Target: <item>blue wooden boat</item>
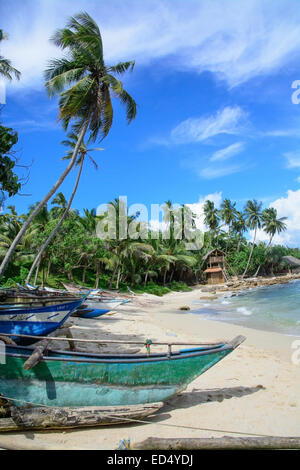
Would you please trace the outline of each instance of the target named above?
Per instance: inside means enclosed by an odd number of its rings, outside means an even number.
[[[75,311],[72,315],[73,316],[74,316],[82,318],[96,318],[104,315],[110,311],[108,310],[98,309],[84,308],[84,306],[81,310],[81,308]]]
[[[24,400],[34,405],[42,405],[58,407],[105,406],[131,405],[164,401],[185,389],[189,383],[228,355],[246,339],[242,336],[238,336],[232,341],[200,346],[172,352],[169,348],[168,353],[146,354],[98,354],[48,350],[39,363],[29,370],[25,369],[24,365],[33,352],[34,348],[6,345],[5,364],[0,364],[0,390],[2,395],[13,401],[17,407]]]
[[[21,334],[35,336],[45,336],[59,328],[76,309],[80,307],[86,298],[86,295],[80,298],[74,298],[71,300],[63,300],[59,298],[51,298],[33,299],[24,298],[22,303],[22,298],[18,298],[19,302],[14,304],[4,303],[0,304],[0,333],[13,334]],[[30,344],[34,342],[34,339],[26,340],[13,337],[14,340],[23,344]]]

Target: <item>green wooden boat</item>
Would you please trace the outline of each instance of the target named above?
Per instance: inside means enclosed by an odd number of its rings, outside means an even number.
[[[24,370],[24,362],[33,354],[34,348],[11,345],[6,346],[5,364],[0,364],[0,394],[12,400],[16,406],[24,405],[23,401],[36,405],[44,405],[56,407],[104,406],[131,405],[158,402],[165,400],[185,389],[187,385],[230,353],[246,339],[242,336],[238,336],[231,341],[172,352],[147,355],[141,354],[135,355],[129,354],[105,355],[64,351],[48,351],[37,365],[29,370]]]

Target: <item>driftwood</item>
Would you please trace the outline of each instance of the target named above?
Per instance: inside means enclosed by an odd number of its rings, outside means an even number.
[[[42,341],[41,341],[39,345],[37,346],[36,347],[31,355],[24,364],[24,368],[25,370],[29,370],[32,368],[42,360],[44,352],[47,350],[50,342],[51,341],[46,339]]]
[[[1,394],[0,395],[0,418],[10,417],[10,408],[12,405],[12,403],[8,400],[3,398]]]
[[[224,436],[220,438],[171,438],[169,439],[150,437],[141,442],[134,444],[134,450],[194,450],[198,449],[215,450],[232,449],[230,450],[245,449],[300,449],[300,437],[232,437]]]
[[[69,328],[61,328],[54,332],[54,338],[45,339],[40,342],[36,347],[31,355],[24,364],[24,370],[28,370],[32,368],[41,361],[45,352],[49,349],[49,345],[51,341],[57,337],[64,336],[69,339],[69,347],[71,351],[75,351],[75,345],[72,334]]]
[[[15,343],[10,337],[6,336],[4,336],[0,335],[0,341],[4,342],[6,344],[11,345],[15,345]]]
[[[162,407],[164,403],[158,402],[156,403],[124,406],[100,407],[81,407],[75,408],[39,407],[25,408],[11,407],[11,417],[0,419],[0,432],[32,430],[63,429],[85,427],[90,427],[104,425],[112,425],[124,423],[129,424],[133,421],[141,419],[154,413]]]

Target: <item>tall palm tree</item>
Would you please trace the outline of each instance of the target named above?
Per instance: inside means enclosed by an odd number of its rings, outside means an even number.
[[[79,166],[79,170],[71,196],[68,202],[68,204],[63,194],[64,193],[59,193],[54,199],[51,203],[56,203],[60,205],[62,210],[59,221],[45,242],[44,242],[36,256],[26,279],[26,282],[29,282],[35,268],[38,264],[43,254],[60,228],[63,222],[67,216],[71,207],[74,198],[78,188],[79,181],[81,176],[83,165],[84,160],[87,155],[97,169],[97,164],[88,153],[94,150],[104,150],[99,148],[95,149],[87,149],[83,141],[82,140],[79,151],[79,155],[77,163]],[[68,146],[72,149],[74,149],[76,145],[77,137],[75,133],[68,134],[70,140],[66,140],[61,143]],[[73,150],[69,150],[64,158],[64,159],[68,159],[72,158]]]
[[[114,66],[107,66],[104,61],[102,39],[98,24],[86,13],[84,12],[70,18],[66,28],[58,30],[51,40],[63,50],[67,51],[68,55],[62,58],[52,60],[45,73],[46,81],[46,87],[50,96],[59,95],[59,117],[65,129],[69,127],[70,121],[74,121],[73,129],[78,133],[78,139],[69,163],[55,184],[28,218],[11,245],[0,267],[0,279],[18,243],[34,218],[58,189],[75,164],[80,147],[85,135],[89,131],[91,140],[95,141],[100,134],[102,139],[106,137],[112,125],[113,119],[113,109],[111,99],[111,92],[125,106],[128,124],[136,117],[136,104],[132,97],[126,92],[120,80],[112,74],[122,74],[128,70],[132,70],[134,66],[134,61],[119,63]]]
[[[262,212],[262,226],[264,230],[270,237],[269,242],[267,248],[270,246],[275,235],[280,233],[286,230],[287,226],[285,222],[283,221],[287,220],[287,217],[285,217],[277,218],[277,211],[276,209],[271,207],[266,209]]]
[[[212,239],[213,235],[215,235],[218,229],[219,225],[220,218],[219,213],[213,201],[207,200],[204,205],[204,221],[205,225],[209,228],[210,232],[210,243],[212,246]]]
[[[17,79],[18,80],[20,80],[21,74],[21,72],[16,69],[11,65],[11,61],[7,59],[0,55],[0,77],[4,78],[10,81],[12,81],[13,77]],[[0,29],[0,42],[8,37],[7,36],[7,35],[3,33],[3,29]]]
[[[248,259],[246,267],[242,276],[243,279],[248,270],[249,266],[252,256],[254,248],[257,233],[257,229],[260,229],[262,225],[262,212],[261,214],[262,203],[255,200],[248,200],[247,204],[246,204],[244,212],[246,217],[246,225],[250,230],[254,230],[252,245]]]
[[[219,211],[220,215],[226,226],[228,226],[228,234],[226,244],[226,248],[225,252],[227,253],[228,249],[228,244],[231,233],[232,225],[236,218],[237,210],[236,212],[235,206],[236,204],[231,202],[229,199],[224,199],[224,200],[221,204],[221,210]]]
[[[58,218],[65,210],[67,206],[67,202],[68,202],[64,194],[65,193],[59,192],[53,199],[51,202],[52,206],[53,204],[54,206],[51,210],[51,216],[54,218]]]
[[[246,225],[246,221],[245,221],[243,213],[239,211],[236,211],[236,215],[235,219],[232,224],[232,227],[234,231],[237,235],[238,237],[238,242],[237,251],[239,252],[242,239],[242,237],[247,228]]]
[[[265,232],[270,236],[268,244],[266,248],[266,252],[267,252],[271,244],[275,234],[280,233],[286,230],[287,226],[284,221],[288,219],[285,217],[277,218],[277,210],[271,207],[264,210],[261,215],[262,222],[262,226]],[[260,264],[254,276],[257,276],[261,266]]]

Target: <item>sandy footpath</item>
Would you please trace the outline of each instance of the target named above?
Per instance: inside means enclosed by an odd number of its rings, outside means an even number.
[[[219,322],[203,320],[201,316],[179,310],[180,306],[188,305],[192,310],[198,307],[192,302],[208,294],[201,293],[199,289],[195,289],[191,292],[183,293],[171,293],[161,298],[146,294],[134,297],[134,302],[118,309],[118,313],[93,320],[89,319],[71,318],[73,336],[106,339],[117,339],[142,341],[146,338],[168,342],[228,340],[241,333],[248,338],[239,348],[196,380],[181,394],[169,400],[156,416],[147,418],[148,424],[135,424],[58,432],[32,432],[0,435],[0,444],[11,443],[23,448],[92,449],[117,449],[120,439],[130,439],[133,445],[151,436],[160,437],[219,437],[230,431],[278,436],[300,436],[300,365],[294,365],[291,360],[291,356],[294,351],[291,346],[296,338],[275,333],[271,333]],[[116,347],[114,351],[138,351],[140,346],[129,345]],[[113,347],[93,345],[93,350],[102,352],[111,351]]]

